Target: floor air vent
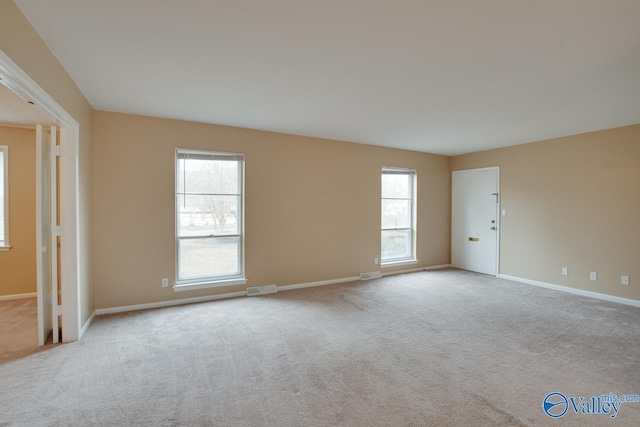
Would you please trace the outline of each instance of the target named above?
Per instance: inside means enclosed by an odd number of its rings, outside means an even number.
[[[276,293],[277,291],[277,285],[273,284],[274,285],[271,285],[251,287],[246,288],[246,295],[249,296],[254,296],[267,294]]]
[[[376,272],[361,273],[360,275],[360,279],[363,280],[367,280],[381,278],[382,276],[381,272],[379,271],[374,271]]]

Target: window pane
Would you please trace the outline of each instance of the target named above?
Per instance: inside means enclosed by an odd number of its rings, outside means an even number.
[[[411,230],[388,230],[390,231],[383,230],[381,242],[382,244],[382,260],[385,261],[397,259],[412,258],[412,245]]]
[[[224,237],[219,238],[185,239],[179,240],[178,280],[192,279],[204,277],[230,275],[240,274],[239,258],[240,248],[240,237]]]
[[[410,228],[412,224],[411,221],[412,208],[409,200],[386,200],[382,199],[382,229],[397,228]]]
[[[180,159],[178,163],[178,192],[214,194],[239,194],[239,188],[238,161],[212,160]]]
[[[178,230],[179,236],[208,236],[212,234],[218,235],[231,234],[240,234],[240,227],[241,221],[240,212],[240,196],[214,196],[192,195],[178,195],[179,211],[179,225]]]
[[[412,175],[388,174],[382,173],[382,198],[411,198],[410,189],[410,180],[412,179]]]

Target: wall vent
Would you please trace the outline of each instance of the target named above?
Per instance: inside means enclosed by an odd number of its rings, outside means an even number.
[[[277,291],[277,285],[273,284],[274,285],[270,285],[251,287],[247,287],[246,290],[246,295],[249,296],[253,296],[269,294],[276,293]]]
[[[363,280],[377,279],[382,277],[382,275],[380,271],[376,271],[374,272],[361,273],[360,275],[360,279]]]

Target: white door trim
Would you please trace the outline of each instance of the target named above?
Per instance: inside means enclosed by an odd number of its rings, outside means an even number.
[[[497,229],[496,244],[496,278],[500,273],[500,247],[501,225],[501,205],[502,197],[500,183],[500,166],[494,166],[492,167],[487,167],[452,171],[451,181],[452,185],[451,200],[451,225],[452,223],[451,232],[451,265],[456,265],[454,257],[453,247],[454,233],[454,228],[453,230],[455,208],[454,204],[453,189],[453,178],[455,174],[459,174],[471,172],[492,171],[496,171],[496,177],[497,181],[496,186],[498,194],[498,199],[496,205],[496,225]]]
[[[58,235],[56,229],[58,225],[57,205],[58,201],[57,196],[58,192],[57,183],[57,153],[59,148],[57,135],[58,131],[56,126],[51,126],[50,129],[50,177],[49,181],[50,185],[50,189],[49,194],[52,195],[50,205],[51,230],[50,234],[51,256],[51,286],[53,311],[52,334],[52,341],[54,344],[59,342],[59,323],[58,314],[59,310],[58,275]]]
[[[79,279],[79,258],[78,223],[79,193],[78,188],[79,154],[79,123],[70,115],[42,88],[0,49],[0,76],[3,84],[25,100],[33,102],[35,106],[48,115],[60,128],[61,137],[60,142],[61,147],[60,166],[60,201],[61,243],[62,313],[63,342],[76,341],[81,338],[79,301],[80,297]]]
[[[35,201],[36,211],[35,233],[36,237],[36,256],[38,335],[38,345],[42,346],[46,343],[48,336],[52,333],[54,313],[57,309],[57,304],[54,305],[51,293],[52,289],[51,281],[53,258],[48,235],[55,233],[50,229],[51,221],[51,199],[49,177],[49,169],[51,162],[50,142],[51,138],[45,126],[38,124],[36,128],[36,197]]]

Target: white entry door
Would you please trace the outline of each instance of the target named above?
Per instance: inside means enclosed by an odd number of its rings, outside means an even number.
[[[498,275],[499,209],[499,167],[454,171],[452,175],[452,265],[457,268],[492,275]]]
[[[58,309],[57,258],[57,203],[56,161],[55,152],[57,131],[55,127],[50,128],[37,125],[36,130],[36,215],[37,281],[38,333],[38,342],[42,347],[50,334],[54,334],[52,338],[54,343],[59,342]]]

